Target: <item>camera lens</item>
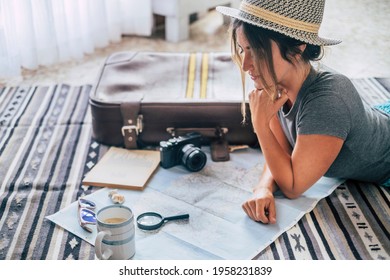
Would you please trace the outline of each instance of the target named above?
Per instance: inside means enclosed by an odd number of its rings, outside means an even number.
[[[195,148],[193,144],[186,144],[182,149],[182,157],[181,157],[183,165],[190,171],[195,172],[199,171],[205,166],[207,159],[206,154],[199,149],[201,148],[196,147]]]

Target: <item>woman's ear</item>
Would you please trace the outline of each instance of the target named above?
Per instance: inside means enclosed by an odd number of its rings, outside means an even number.
[[[304,52],[307,46],[307,44],[300,44],[302,45],[298,45],[300,46],[298,47],[301,51],[301,54]]]
[[[297,61],[298,61],[302,58],[302,54],[303,54],[307,46],[307,44],[302,44],[298,46],[298,48],[300,51],[300,52],[293,55],[293,58]]]

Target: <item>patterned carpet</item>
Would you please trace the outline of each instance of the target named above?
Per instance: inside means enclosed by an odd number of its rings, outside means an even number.
[[[30,87],[0,88],[0,259],[94,259],[94,248],[79,238],[48,221],[45,217],[58,211],[76,200],[78,196],[92,192],[96,189],[80,185],[82,178],[105,152],[108,147],[98,144],[91,136],[91,118],[88,103],[90,86],[79,86],[58,85],[50,87]],[[320,201],[313,211],[307,214],[294,226],[258,255],[256,259],[390,259],[390,190],[371,184],[348,181],[328,197]],[[390,79],[360,79],[353,82],[369,104],[376,104],[390,99]]]

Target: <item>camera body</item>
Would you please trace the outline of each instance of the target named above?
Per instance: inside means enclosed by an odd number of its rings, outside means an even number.
[[[160,165],[164,168],[170,168],[177,165],[182,164],[190,171],[194,172],[199,171],[203,168],[207,160],[207,156],[200,150],[201,146],[202,136],[198,133],[194,132],[181,136],[172,138],[167,141],[160,141],[160,151],[161,161]]]

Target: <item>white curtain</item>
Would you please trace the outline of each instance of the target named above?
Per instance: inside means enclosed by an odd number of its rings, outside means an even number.
[[[133,35],[150,36],[152,31],[153,23],[152,7],[151,0],[25,0],[0,0],[0,77],[10,77],[20,75],[22,67],[29,69],[35,69],[41,65],[50,65],[54,63],[67,61],[73,59],[80,59],[86,54],[91,53],[97,48],[105,47],[111,42],[120,42],[122,34]]]

